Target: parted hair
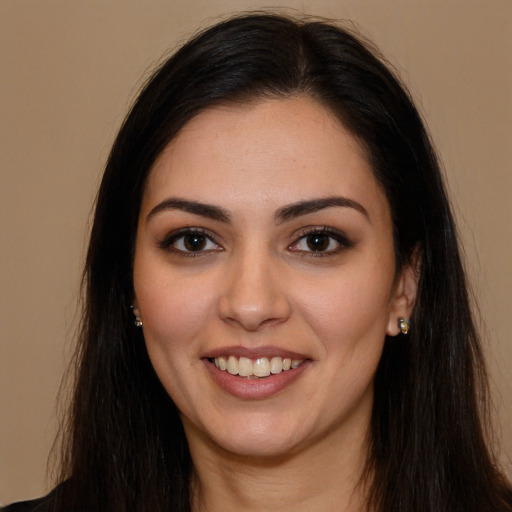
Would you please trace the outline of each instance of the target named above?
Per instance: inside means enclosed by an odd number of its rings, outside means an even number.
[[[367,490],[368,509],[377,512],[492,512],[512,510],[512,492],[493,455],[488,434],[486,376],[453,218],[437,158],[423,123],[407,91],[372,45],[350,31],[323,20],[290,17],[269,13],[249,13],[225,20],[199,33],[162,64],[144,86],[122,126],[110,154],[97,198],[84,275],[84,307],[76,357],[76,379],[68,421],[64,426],[61,479],[67,482],[58,491],[54,510],[119,512],[190,511],[189,482],[193,466],[177,409],[159,381],[148,358],[142,331],[134,327],[130,306],[133,296],[132,272],[137,221],[145,182],[156,158],[189,120],[211,106],[222,104],[242,104],[253,100],[308,95],[330,110],[361,144],[391,207],[397,273],[412,257],[420,261],[418,293],[409,335],[386,340],[375,378],[375,393],[364,485]]]

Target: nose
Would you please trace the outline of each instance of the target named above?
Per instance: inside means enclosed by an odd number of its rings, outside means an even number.
[[[247,250],[233,258],[229,269],[224,290],[219,303],[219,314],[224,321],[239,326],[248,331],[258,331],[268,326],[285,322],[291,314],[291,306],[286,291],[285,280],[279,268],[279,262],[267,254]]]

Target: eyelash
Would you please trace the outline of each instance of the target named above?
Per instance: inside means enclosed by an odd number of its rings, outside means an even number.
[[[343,250],[351,247],[353,244],[344,233],[333,228],[332,228],[326,226],[319,228],[306,229],[302,232],[297,240],[287,247],[288,249],[301,255],[307,257],[324,257],[336,255]],[[339,245],[334,249],[323,251],[317,251],[311,250],[307,251],[298,249],[293,249],[293,246],[297,246],[301,241],[305,241],[309,237],[314,235],[319,235],[327,237],[327,238],[335,241]]]
[[[159,248],[171,252],[175,253],[181,256],[190,257],[196,257],[203,256],[207,253],[212,252],[222,251],[223,249],[213,238],[207,231],[201,228],[183,228],[168,235],[158,243]],[[195,236],[193,235],[204,238],[206,243],[213,243],[216,247],[215,249],[199,250],[196,251],[179,249],[173,246],[177,241],[188,236]]]
[[[304,257],[323,257],[336,255],[344,249],[350,248],[353,244],[344,233],[329,227],[325,226],[303,230],[295,241],[288,246],[288,250],[299,254]],[[224,250],[214,239],[209,232],[201,228],[183,228],[168,235],[158,243],[159,248],[186,257],[199,257],[212,252],[219,252]],[[309,237],[315,235],[325,236],[329,239],[328,243],[330,246],[332,239],[339,245],[334,249],[317,251],[313,250],[305,250],[293,248]],[[196,251],[176,248],[173,244],[187,236],[195,236],[203,237],[206,244],[210,243],[214,244],[217,248],[204,250],[201,248]]]

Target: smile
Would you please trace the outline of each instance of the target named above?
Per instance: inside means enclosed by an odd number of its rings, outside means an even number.
[[[271,358],[263,357],[252,360],[245,357],[236,357],[231,355],[229,356],[213,358],[209,360],[214,363],[217,368],[232,375],[248,378],[263,378],[278,374],[288,370],[298,368],[305,360],[286,358],[276,356]]]

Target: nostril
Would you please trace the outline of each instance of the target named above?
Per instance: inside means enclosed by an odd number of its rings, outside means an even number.
[[[283,300],[281,305],[275,301],[262,302],[259,304],[244,305],[240,302],[233,299],[232,301],[225,300],[221,301],[220,310],[220,316],[224,321],[242,326],[245,330],[254,331],[284,322],[289,318],[291,310],[286,300]]]
[[[286,321],[290,314],[291,310],[285,286],[282,286],[277,267],[270,254],[258,252],[259,245],[252,250],[246,247],[234,260],[224,283],[226,287],[221,295],[219,303],[219,315],[226,322],[239,326],[248,331],[255,331]]]

